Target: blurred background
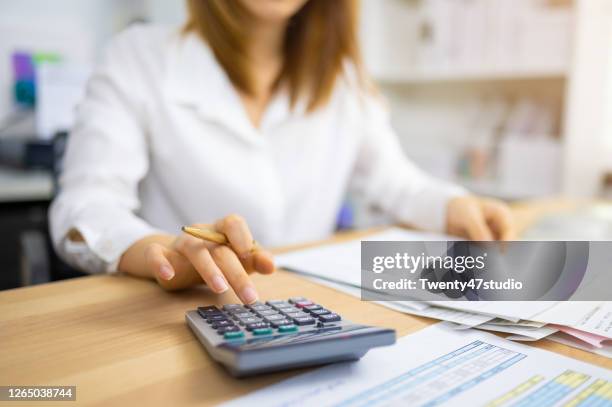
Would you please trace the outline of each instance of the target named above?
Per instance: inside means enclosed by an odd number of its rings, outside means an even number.
[[[370,73],[389,102],[394,126],[409,157],[430,173],[460,183],[477,193],[514,201],[560,197],[600,202],[597,206],[567,216],[547,218],[529,238],[612,239],[612,209],[603,203],[612,196],[612,0],[363,0],[361,24],[362,51]],[[138,22],[180,25],[186,16],[183,2],[162,0],[0,0],[0,231],[0,290],[75,275],[55,257],[49,245],[46,212],[53,195],[63,149],[73,120],[74,108],[81,96],[89,74],[109,38],[129,25]],[[347,197],[347,205],[339,216],[339,228],[365,227],[388,221],[353,197]]]

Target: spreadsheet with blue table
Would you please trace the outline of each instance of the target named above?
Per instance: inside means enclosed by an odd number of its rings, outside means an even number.
[[[350,407],[395,405],[400,406],[432,406],[541,407],[557,406],[572,407],[595,407],[612,406],[612,371],[550,352],[509,341],[488,333],[472,330],[455,330],[444,324],[438,324],[401,338],[395,346],[373,350],[359,362],[327,366],[278,383],[231,402],[227,406],[257,405],[264,404],[272,406],[305,406],[309,405]]]

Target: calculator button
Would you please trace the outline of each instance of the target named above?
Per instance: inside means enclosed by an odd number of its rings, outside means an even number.
[[[309,316],[305,317],[301,317],[295,318],[293,319],[296,325],[301,325],[299,326],[306,325],[310,325],[315,323],[315,319]]]
[[[269,328],[270,325],[266,322],[260,321],[262,322],[258,322],[249,324],[246,325],[246,329],[250,331],[257,329],[265,328]]]
[[[304,307],[313,305],[315,304],[310,301],[306,300],[307,301],[299,301],[294,303],[295,306],[299,308],[304,308]]]
[[[243,306],[240,306],[240,308],[233,308],[227,311],[229,313],[233,315],[240,313],[250,312],[251,311],[247,308]]]
[[[233,326],[234,326],[234,323],[232,321],[226,320],[219,320],[221,321],[216,321],[210,326],[214,329],[217,329],[222,327]]]
[[[308,311],[316,310],[318,309],[322,309],[322,307],[320,305],[316,304],[311,304],[313,305],[309,305],[302,307],[303,310]]]
[[[246,325],[254,323],[262,322],[263,321],[259,318],[255,317],[247,317],[249,318],[245,318],[239,319],[239,323],[242,325]]]
[[[239,327],[235,326],[228,326],[226,327],[222,327],[217,329],[217,333],[220,334],[224,334],[228,332],[238,332],[242,330]]]
[[[223,306],[223,310],[228,311],[239,309],[244,309],[244,307],[242,305],[238,304],[228,304]]]
[[[209,315],[206,317],[208,323],[212,323],[214,322],[227,320],[227,318],[225,315],[221,314],[217,314],[213,315]]]
[[[208,318],[208,316],[215,315],[222,315],[222,313],[217,307],[213,306],[208,306],[204,307],[198,307],[197,311],[198,311],[199,315],[203,317],[204,318]]]
[[[282,300],[275,300],[273,301],[268,301],[267,304],[277,309],[287,307],[292,307],[292,304],[286,301]]]
[[[321,308],[319,309],[309,310],[310,314],[311,314],[316,317],[316,316],[329,314],[331,313],[330,311],[326,309]]]
[[[241,313],[237,313],[233,314],[233,315],[235,319],[239,319],[251,317],[255,317],[255,315],[253,313],[249,312],[239,312]]]
[[[293,297],[289,299],[289,302],[295,304],[296,302],[305,301],[309,301],[304,297]]]
[[[262,335],[268,335],[273,333],[271,332],[273,332],[271,328],[257,328],[259,329],[255,329],[252,331],[253,335],[261,336]]]
[[[269,306],[264,304],[259,303],[259,304],[250,305],[249,308],[254,311],[264,311],[273,309]]]
[[[257,314],[261,316],[275,315],[278,314],[278,311],[272,309],[268,309],[268,310],[257,311]]]
[[[285,325],[292,325],[293,323],[291,320],[287,319],[283,319],[281,320],[271,321],[271,323],[272,327],[276,328]]]
[[[270,315],[264,316],[264,319],[268,321],[276,321],[284,319],[286,319],[286,317],[282,315],[278,314],[274,315]]]
[[[286,325],[280,326],[278,327],[278,331],[281,333],[291,332],[295,332],[299,329],[298,328],[296,325],[292,324],[290,325]]]
[[[277,308],[278,311],[284,313],[298,312],[298,309],[290,305],[288,306],[286,306]]]
[[[230,331],[224,333],[224,339],[236,339],[244,337],[244,333],[241,331]]]
[[[319,315],[318,317],[320,321],[325,322],[332,322],[339,321],[342,319],[341,318],[338,314],[332,313],[324,315]]]
[[[288,317],[291,318],[308,317],[309,315],[309,314],[299,311],[296,310],[296,312],[288,313],[284,314]]]
[[[220,313],[221,311],[215,306],[204,306],[202,307],[198,307],[198,311],[206,313]]]

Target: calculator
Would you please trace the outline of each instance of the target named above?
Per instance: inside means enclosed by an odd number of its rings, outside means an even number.
[[[396,336],[395,330],[358,324],[346,320],[340,315],[303,297],[296,297],[285,300],[273,300],[265,302],[257,302],[251,305],[229,304],[219,308],[215,306],[203,306],[186,313],[186,321],[213,359],[223,364],[234,377],[241,377],[261,373],[348,360],[360,359],[370,348],[395,344]]]

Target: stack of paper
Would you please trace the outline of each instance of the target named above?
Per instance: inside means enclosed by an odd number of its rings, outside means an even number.
[[[456,329],[476,328],[491,331],[509,333],[508,339],[523,341],[534,341],[545,338],[612,358],[612,302],[604,302],[499,301],[493,302],[439,301],[383,301],[381,305],[406,313],[447,321]],[[288,253],[277,257],[276,262],[279,267],[298,273],[318,282],[357,297],[361,297],[361,245],[359,240],[333,244]],[[363,240],[372,241],[440,241],[453,240],[451,236],[410,231],[396,228],[392,228],[383,232],[369,236]]]

